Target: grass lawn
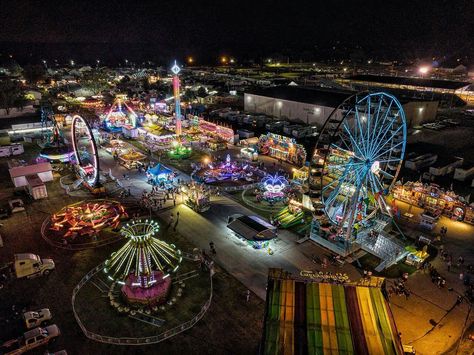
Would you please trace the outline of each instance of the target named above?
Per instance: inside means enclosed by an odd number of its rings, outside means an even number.
[[[184,281],[183,295],[177,299],[177,303],[170,306],[166,305],[166,310],[153,313],[153,315],[165,321],[164,325],[160,327],[155,327],[146,323],[141,322],[119,313],[109,304],[109,299],[107,293],[103,293],[91,283],[87,283],[79,292],[76,299],[76,309],[83,323],[88,330],[99,334],[117,337],[137,337],[152,336],[164,332],[192,319],[201,309],[204,304],[210,296],[210,286],[209,273],[204,272],[200,272],[197,277],[191,278]],[[175,276],[197,269],[197,265],[193,262],[188,261],[184,261],[181,265],[180,272]],[[174,297],[177,288],[181,286],[177,284],[173,284],[169,297]],[[105,275],[101,271],[94,277],[93,281],[97,278],[103,280],[107,280]],[[115,290],[119,291],[120,287],[116,285]]]
[[[13,321],[12,305],[16,305],[17,309],[34,309],[46,307],[51,309],[54,323],[61,329],[61,336],[48,349],[52,351],[66,349],[69,354],[139,354],[152,353],[175,354],[232,354],[257,353],[261,335],[264,306],[264,302],[253,295],[247,303],[245,297],[247,288],[223,270],[217,267],[213,280],[214,286],[213,300],[210,308],[201,321],[191,329],[171,339],[153,346],[123,347],[99,343],[85,338],[72,313],[71,298],[73,289],[86,273],[106,259],[123,244],[123,240],[100,248],[77,251],[69,251],[51,247],[40,237],[40,228],[45,218],[69,204],[84,200],[84,197],[72,197],[65,194],[58,181],[60,175],[55,172],[55,180],[46,184],[49,197],[39,201],[26,201],[26,211],[18,213],[3,221],[2,234],[4,245],[0,250],[0,264],[12,261],[14,253],[31,252],[43,257],[50,257],[55,261],[56,269],[47,277],[40,277],[29,280],[13,280],[0,291],[0,342],[19,336],[24,330],[18,317]],[[2,193],[1,200],[6,202],[13,193],[13,187],[6,166],[7,158],[0,158],[0,186]],[[191,252],[195,246],[180,235],[163,227],[159,234],[160,238],[175,243],[182,251]],[[85,290],[91,297],[88,302],[93,306],[91,316],[109,308],[108,297],[101,297],[100,293],[93,289]],[[183,292],[183,297],[204,297],[192,293],[198,290],[209,291],[192,282],[208,282],[208,277],[185,280],[186,286]],[[37,145],[25,143],[25,154],[17,158],[27,160],[36,157],[40,149]],[[181,310],[181,316],[194,315],[200,308],[200,304],[194,303],[190,301],[186,309]],[[147,330],[145,323],[137,322],[134,329],[155,334],[161,331],[153,326]],[[112,332],[122,326],[122,316],[114,314],[114,322]],[[102,333],[110,325],[105,321],[97,321],[95,325]],[[37,353],[43,354],[46,347],[42,347]],[[126,318],[123,327],[127,326]]]
[[[358,260],[362,266],[363,269],[371,270],[376,276],[382,276],[388,278],[397,278],[402,276],[406,272],[410,274],[416,271],[418,268],[405,264],[404,262],[400,262],[394,265],[393,265],[379,273],[373,270],[380,264],[381,260],[377,257],[368,253],[360,258]],[[358,265],[356,261],[352,264],[357,267]]]

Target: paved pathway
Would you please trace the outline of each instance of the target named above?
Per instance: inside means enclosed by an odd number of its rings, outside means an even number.
[[[254,249],[235,235],[227,226],[227,216],[237,213],[250,215],[254,213],[236,202],[224,196],[220,196],[212,199],[211,207],[206,213],[199,214],[184,205],[180,205],[173,209],[164,211],[158,214],[165,220],[169,220],[171,212],[176,216],[176,212],[180,211],[180,218],[177,227],[177,231],[186,238],[194,243],[199,248],[209,251],[209,242],[213,241],[217,252],[215,261],[261,298],[265,299],[268,269],[273,267],[282,268],[296,274],[301,270],[314,270],[319,268],[310,260],[313,254],[321,256],[328,253],[313,243],[307,242],[300,244],[295,242],[301,237],[287,230],[279,230],[279,237],[270,244],[274,254],[270,256],[266,249]],[[351,265],[346,265],[343,270],[353,279],[359,279],[360,273]],[[330,266],[327,270],[336,271],[342,271]]]
[[[307,269],[314,270],[320,266],[312,263],[311,256],[315,254],[321,256],[329,253],[310,241],[301,244],[295,243],[300,237],[287,230],[280,231],[277,239],[270,244],[275,254],[270,255],[264,250],[255,250],[235,236],[226,226],[227,216],[236,213],[251,215],[255,213],[226,196],[213,197],[210,210],[200,215],[183,204],[179,196],[177,200],[178,206],[173,206],[173,200],[167,200],[166,209],[158,211],[158,215],[167,221],[171,213],[181,212],[177,228],[178,232],[201,249],[209,250],[209,242],[213,241],[217,251],[215,258],[217,263],[257,295],[264,300],[266,293],[267,268],[280,267],[294,273]],[[391,298],[392,308],[398,328],[402,333],[403,342],[414,345],[420,354],[441,354],[454,345],[461,332],[467,311],[467,304],[453,307],[457,294],[446,289],[440,290],[431,282],[428,276],[419,272],[409,277],[408,285],[414,293],[409,299],[395,296]],[[144,189],[148,191],[152,188],[146,182],[145,175],[127,170],[116,163],[110,154],[101,150],[101,158],[102,170],[107,171],[110,167],[114,176],[121,178],[125,172],[132,177],[124,183],[126,188],[130,187],[132,195],[140,197]],[[465,230],[457,230],[460,228],[449,228],[446,245],[452,245],[452,250],[456,256],[462,253],[462,246],[469,252],[473,244],[466,240]],[[351,265],[346,265],[341,269],[330,266],[328,270],[345,272],[353,279],[360,278],[360,273]],[[463,289],[459,281],[455,282],[457,274],[446,275],[449,283],[459,292]],[[438,259],[433,263],[442,274],[446,274],[445,265]],[[190,178],[181,172],[180,176],[183,181]],[[430,320],[436,322],[436,326],[430,325]],[[465,259],[471,259],[470,255]]]
[[[182,203],[182,196],[178,196],[175,207],[172,200],[168,200],[164,207],[171,207],[156,212],[166,222],[172,212],[176,217],[176,212],[180,211],[180,219],[176,230],[200,249],[209,250],[209,242],[214,241],[217,252],[214,260],[228,272],[261,298],[265,300],[268,268],[279,267],[299,275],[299,270],[319,270],[320,266],[315,264],[311,261],[312,255],[324,256],[330,253],[310,241],[299,244],[295,242],[302,237],[288,230],[280,230],[278,238],[270,243],[274,254],[270,256],[266,250],[256,250],[233,234],[231,230],[227,228],[227,216],[238,213],[248,215],[255,215],[255,213],[226,196],[213,197],[210,210],[202,214],[197,213]],[[117,163],[109,153],[100,148],[100,154],[101,171],[108,172],[110,168],[113,175],[121,180],[126,189],[130,188],[132,196],[139,198],[144,190],[150,191],[151,187],[146,181],[145,173],[140,174],[135,170],[128,170]],[[351,279],[358,279],[360,275],[356,268],[349,264],[344,267],[343,272],[347,273]],[[180,172],[181,181],[190,181],[190,176]],[[340,268],[329,266],[325,271],[340,272]],[[123,180],[123,174],[130,175],[130,180]]]

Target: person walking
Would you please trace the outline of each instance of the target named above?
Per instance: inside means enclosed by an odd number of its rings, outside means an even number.
[[[452,263],[449,259],[447,263],[447,267],[448,273],[450,271]]]
[[[246,301],[249,302],[250,296],[250,290],[247,290],[246,293]]]

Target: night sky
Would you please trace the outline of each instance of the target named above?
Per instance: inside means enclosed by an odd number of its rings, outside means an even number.
[[[351,55],[371,57],[407,59],[437,56],[456,57],[473,56],[474,16],[474,2],[461,0],[357,1],[344,0],[310,1],[272,1],[264,0],[242,1],[170,1],[164,0],[144,1],[140,0],[106,1],[44,1],[0,0],[0,52],[14,51],[21,57],[72,57],[85,60],[94,60],[98,55],[108,60],[128,57],[137,60],[151,59],[157,60],[175,56],[179,58],[192,54],[200,62],[212,61],[220,54],[232,55],[240,59],[257,58],[273,55],[291,56],[292,60],[314,58],[347,57]]]

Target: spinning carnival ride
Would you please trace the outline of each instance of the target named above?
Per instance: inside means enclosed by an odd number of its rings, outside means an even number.
[[[119,98],[117,98],[113,103],[108,112],[103,118],[103,125],[104,129],[110,132],[122,132],[122,127],[135,128],[137,127],[137,123],[138,117],[134,110],[124,101]]]
[[[129,303],[155,304],[165,302],[171,286],[171,274],[176,272],[182,260],[181,251],[177,249],[175,245],[166,243],[155,237],[159,230],[159,225],[151,220],[136,220],[122,228],[121,232],[128,240],[126,244],[116,252],[112,253],[109,259],[105,261],[104,271],[110,279],[116,281],[121,287],[122,294]]]
[[[349,240],[356,236],[361,228],[371,225],[371,219],[377,216],[379,211],[390,216],[390,209],[387,205],[384,198],[395,182],[401,166],[405,150],[407,130],[404,111],[398,100],[390,94],[380,92],[378,93],[366,93],[354,95],[345,100],[329,117],[322,128],[311,164],[309,184],[315,207],[315,222],[321,225],[330,225],[337,236]]]
[[[49,105],[43,105],[41,108],[41,123],[43,131],[43,141],[42,143],[43,147],[40,153],[40,158],[52,162],[69,162],[75,154],[66,144],[59,125],[55,117],[52,107]]]
[[[80,177],[88,188],[95,191],[100,185],[99,178],[99,163],[98,152],[96,144],[91,128],[86,120],[84,120],[80,115],[74,115],[72,122],[71,135],[75,157],[77,172]]]

